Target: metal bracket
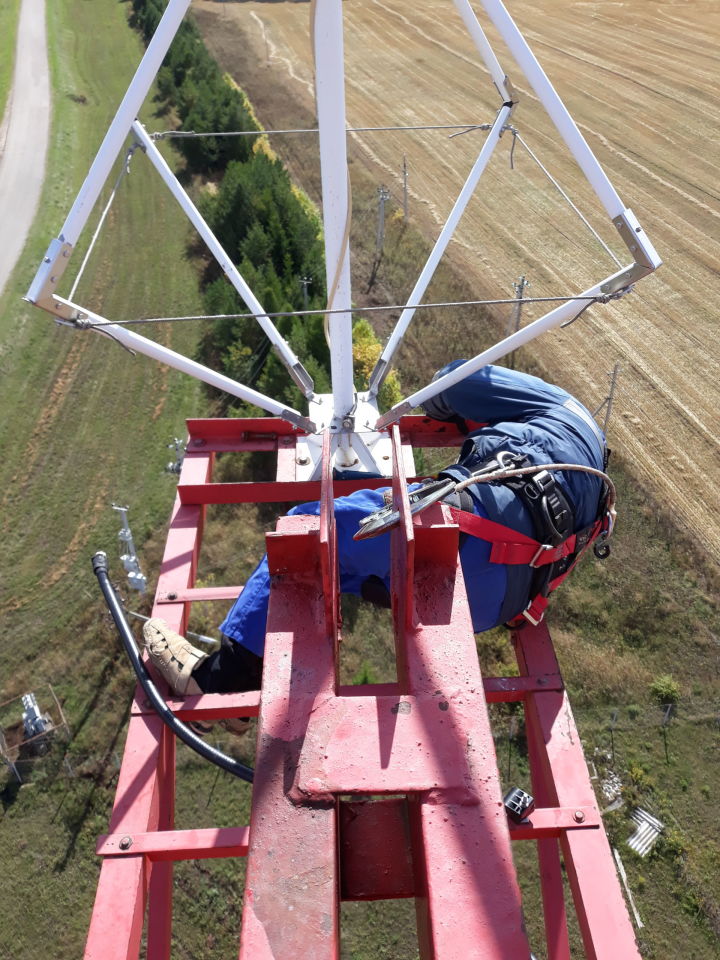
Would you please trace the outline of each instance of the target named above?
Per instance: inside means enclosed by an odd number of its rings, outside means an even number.
[[[620,215],[614,217],[613,222],[619,234],[632,256],[634,261],[633,265],[610,279],[600,286],[601,292],[607,295],[615,293],[631,285],[651,273],[661,265],[662,261],[632,211],[627,207]]]
[[[72,323],[78,319],[78,313],[74,308],[60,302],[55,295],[58,282],[64,273],[74,246],[60,237],[52,240],[46,252],[41,265],[27,294],[24,299],[50,313],[57,318]]]
[[[510,98],[509,100],[505,100],[503,106],[510,106],[510,111],[506,119],[506,124],[501,130],[499,136],[501,138],[506,129],[510,129],[509,126],[511,119],[516,108],[520,101],[519,95],[509,77],[505,74],[504,81],[505,88]]]
[[[660,266],[662,261],[630,208],[626,208],[620,215],[615,217],[613,221],[623,241],[632,255],[636,266],[644,267],[646,273],[652,272]]]

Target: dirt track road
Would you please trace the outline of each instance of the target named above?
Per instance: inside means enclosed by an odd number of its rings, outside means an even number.
[[[518,0],[508,6],[624,201],[633,209],[667,263],[621,303],[594,307],[575,325],[535,341],[538,359],[553,376],[594,409],[607,394],[607,373],[619,359],[622,369],[610,433],[611,445],[633,462],[639,482],[666,501],[716,562],[720,557],[720,348],[713,329],[718,310],[720,211],[716,163],[720,154],[720,104],[716,91],[720,10],[712,2],[575,2]],[[498,99],[450,0],[417,0],[411,8],[397,0],[345,0],[348,125],[486,122],[494,117]],[[509,167],[510,138],[505,136],[447,254],[473,283],[479,296],[512,296],[512,280],[525,273],[531,282],[530,296],[570,295],[614,271],[614,264],[556,193],[519,144]],[[304,111],[313,111],[312,61],[308,35],[308,5],[295,3],[222,3],[197,0],[193,6],[214,52],[250,93],[271,82]],[[402,133],[351,134],[396,199],[401,193],[402,155],[408,156],[411,217],[434,239],[479,149],[483,134],[472,133],[449,140],[438,132]],[[522,99],[512,122],[618,255],[626,261],[626,251],[515,64],[498,39],[496,50]],[[240,75],[236,50],[250,44],[258,65]],[[526,321],[541,315],[536,307],[526,307]],[[275,124],[272,113],[260,115],[266,127]]]
[[[1,293],[21,252],[36,212],[44,179],[50,116],[50,92],[47,53],[44,0],[23,0],[19,21],[14,78],[5,116],[0,124],[0,279]]]

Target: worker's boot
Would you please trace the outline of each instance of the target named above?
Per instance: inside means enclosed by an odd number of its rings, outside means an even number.
[[[213,654],[204,653],[170,628],[162,619],[154,618],[145,623],[143,631],[147,651],[153,665],[170,686],[174,693],[184,696],[203,693],[203,690],[192,675],[193,671]],[[225,718],[219,722],[227,731],[239,736],[245,733],[250,725],[248,719],[232,718]],[[189,724],[199,735],[206,735],[212,731],[214,725],[197,720]]]
[[[224,718],[218,722],[225,730],[234,735],[241,736],[250,728],[250,720],[246,718]]]
[[[208,655],[195,647],[187,640],[168,627],[163,619],[153,618],[144,623],[143,632],[147,651],[152,664],[175,693],[182,696],[190,694],[199,694],[203,692],[198,684],[192,676],[192,671],[207,659]]]

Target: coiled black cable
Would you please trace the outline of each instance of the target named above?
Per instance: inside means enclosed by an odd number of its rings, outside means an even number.
[[[137,678],[149,702],[163,721],[173,732],[176,736],[201,756],[230,773],[248,782],[253,782],[254,774],[253,769],[218,750],[205,742],[174,715],[157,689],[139,654],[131,631],[123,612],[121,605],[109,579],[107,557],[103,551],[99,551],[92,558],[93,571],[97,578],[105,600]]]

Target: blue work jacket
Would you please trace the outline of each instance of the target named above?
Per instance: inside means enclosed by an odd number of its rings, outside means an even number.
[[[468,435],[457,463],[443,471],[460,480],[502,450],[525,455],[532,464],[555,463],[583,464],[602,470],[604,465],[604,437],[589,412],[563,389],[523,373],[490,364],[427,402],[426,413],[438,419],[460,418],[488,424]],[[506,565],[490,563],[490,543],[468,535],[461,538],[460,557],[475,632],[485,631],[520,614],[528,604],[533,571],[528,565]],[[361,490],[335,501],[341,592],[360,595],[363,582],[376,575],[389,587],[390,563],[390,535],[359,541],[352,540],[362,518],[384,506],[383,490]],[[270,584],[267,556],[254,571],[220,628],[224,634],[259,655],[263,655]],[[532,519],[521,499],[510,489],[497,482],[468,486],[474,513],[534,537]],[[581,530],[596,520],[603,480],[587,473],[566,471],[554,474],[575,511],[575,531]],[[293,507],[288,514],[319,515],[318,502]],[[440,371],[439,376],[463,362],[459,360]]]

